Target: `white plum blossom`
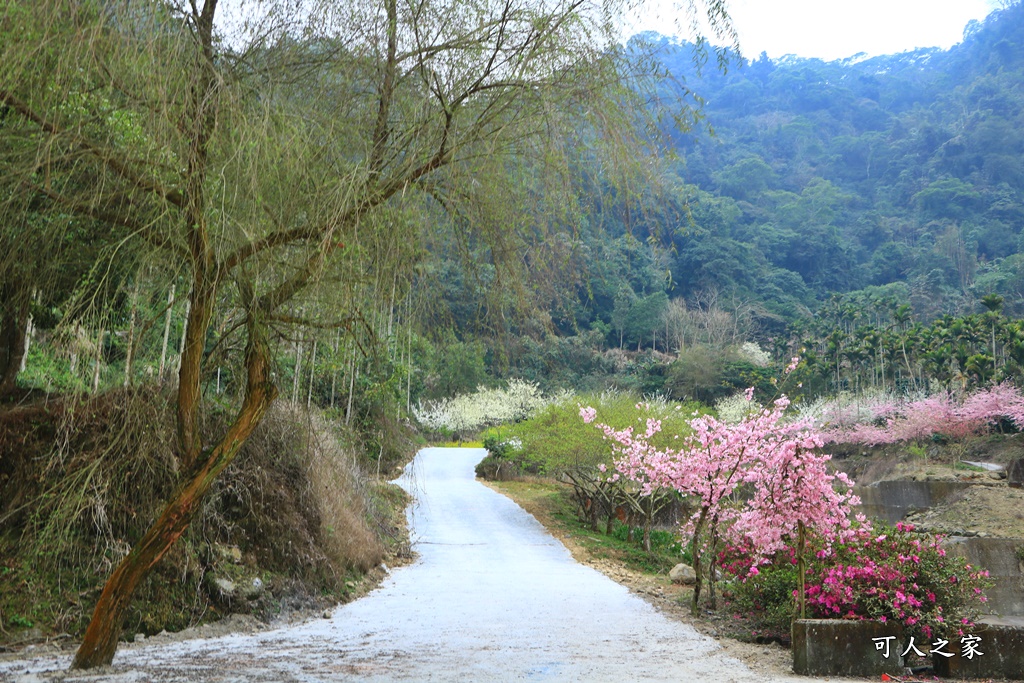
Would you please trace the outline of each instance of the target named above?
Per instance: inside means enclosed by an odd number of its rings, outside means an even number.
[[[746,342],[738,347],[738,354],[745,360],[758,367],[767,367],[771,361],[771,357],[769,353],[765,351],[755,342]]]
[[[421,425],[434,432],[448,431],[456,433],[472,432],[490,426],[513,423],[526,419],[542,408],[557,400],[563,400],[563,396],[545,397],[536,384],[519,379],[511,379],[504,388],[478,387],[475,393],[458,395],[448,399],[418,404],[414,409],[414,415]]]

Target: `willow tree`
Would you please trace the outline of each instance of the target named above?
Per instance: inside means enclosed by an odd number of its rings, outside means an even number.
[[[0,144],[17,146],[21,154],[4,168],[4,183],[19,199],[5,204],[7,216],[31,199],[58,214],[77,215],[121,230],[110,254],[129,242],[187,282],[188,315],[175,396],[180,480],[162,512],[105,584],[73,666],[82,669],[111,662],[133,590],[188,527],[203,497],[258,424],[277,395],[272,341],[282,328],[305,324],[306,305],[323,287],[353,277],[367,231],[391,232],[402,242],[416,243],[421,231],[410,215],[472,215],[507,160],[528,158],[549,165],[570,131],[586,127],[596,139],[620,150],[632,148],[642,93],[623,87],[624,53],[614,45],[618,0],[365,0],[334,4],[316,0],[271,2],[43,0],[27,3],[5,0],[0,18],[0,103],[5,119],[17,120]],[[236,336],[246,382],[233,419],[223,433],[203,436],[202,382],[209,377],[213,321]],[[466,224],[500,248],[516,221]],[[717,27],[729,26],[720,0],[701,4]],[[340,324],[354,312],[340,309],[328,315]]]

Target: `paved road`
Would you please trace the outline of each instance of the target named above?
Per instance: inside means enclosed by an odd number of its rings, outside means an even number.
[[[417,562],[394,571],[381,587],[360,600],[336,609],[332,617],[264,633],[121,648],[111,670],[67,677],[63,681],[506,681],[658,681],[763,683],[766,679],[721,652],[716,643],[683,623],[673,622],[602,574],[575,562],[567,550],[516,504],[473,480],[473,466],[485,455],[481,449],[423,449],[399,481],[417,498],[409,513]],[[0,664],[0,680],[29,681],[48,680],[68,662],[51,658]]]

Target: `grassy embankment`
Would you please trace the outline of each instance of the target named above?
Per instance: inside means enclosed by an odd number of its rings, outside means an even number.
[[[372,476],[376,463],[362,462],[358,437],[321,414],[278,402],[209,494],[193,524],[138,591],[123,635],[177,630],[239,612],[266,621],[285,611],[317,608],[356,597],[380,574],[379,563],[400,564],[409,554],[404,529],[405,492]],[[0,647],[55,638],[71,640],[82,634],[105,578],[152,521],[177,481],[173,410],[167,394],[152,386],[129,390],[114,390],[81,400],[52,396],[29,404],[0,406],[0,607]],[[228,419],[229,406],[212,418]]]

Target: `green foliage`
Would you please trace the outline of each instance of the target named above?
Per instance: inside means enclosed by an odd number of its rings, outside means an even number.
[[[772,636],[788,636],[793,615],[793,596],[798,584],[798,568],[786,557],[760,567],[760,573],[752,577],[740,577],[734,578],[722,586],[725,607],[728,611],[750,617],[758,632]]]
[[[757,365],[742,357],[735,349],[723,350],[704,345],[690,347],[680,352],[676,360],[669,365],[666,372],[665,388],[670,396],[678,400],[694,400],[710,405],[749,387],[754,387],[758,400],[765,401],[775,396],[778,392],[774,382],[779,373],[778,367],[770,366],[764,367]]]
[[[663,420],[663,430],[654,441],[661,446],[668,445],[675,434],[686,434],[689,430],[687,420],[692,419],[695,413],[708,410],[693,403],[672,403],[659,399],[645,402],[636,395],[626,392],[606,392],[601,394],[579,395],[560,400],[546,407],[527,420],[503,429],[508,438],[518,438],[522,445],[523,456],[537,463],[537,471],[542,474],[554,475],[570,467],[612,464],[612,450],[600,431],[582,421],[579,415],[580,406],[591,406],[597,408],[601,420],[620,429],[631,425],[638,426],[649,416]],[[638,408],[638,402],[647,406]]]
[[[11,626],[18,628],[30,628],[33,626],[33,622],[29,619],[21,615],[15,614],[10,617],[9,622]]]
[[[662,554],[676,559],[676,563],[682,562],[687,563],[691,562],[688,545],[684,545],[681,541],[679,535],[671,531],[659,529],[651,529],[650,534],[651,554]],[[612,536],[620,541],[632,543],[638,545],[642,545],[643,533],[642,527],[631,527],[626,524],[619,523],[614,526]]]
[[[494,383],[488,373],[485,358],[485,347],[481,341],[466,342],[453,340],[447,340],[435,346],[433,355],[428,360],[424,390],[421,395],[422,399],[431,400],[452,397],[458,394],[470,393],[480,386],[486,386]]]

